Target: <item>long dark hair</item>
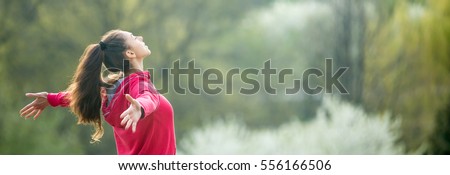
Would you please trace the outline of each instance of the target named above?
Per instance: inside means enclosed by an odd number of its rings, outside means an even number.
[[[101,116],[101,105],[102,101],[101,94],[101,87],[106,85],[102,78],[102,64],[110,71],[113,72],[127,71],[123,69],[129,67],[125,58],[124,53],[128,47],[123,36],[123,31],[119,30],[111,30],[104,35],[99,44],[90,44],[85,50],[82,56],[81,56],[79,64],[74,74],[72,81],[67,90],[69,94],[67,98],[70,102],[70,110],[76,115],[78,120],[77,124],[89,124],[93,125],[95,130],[91,137],[92,137],[91,143],[98,142],[104,133]]]

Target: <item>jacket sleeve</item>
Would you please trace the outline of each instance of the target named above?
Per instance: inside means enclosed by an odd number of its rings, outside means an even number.
[[[66,97],[68,93],[66,92],[61,92],[57,93],[48,93],[47,100],[51,106],[55,107],[58,106],[65,107],[69,106],[70,103]]]
[[[154,112],[159,104],[159,95],[158,93],[151,82],[150,82],[148,77],[143,76],[139,76],[133,82],[130,87],[130,95],[134,98],[140,103],[142,107],[143,113],[141,117],[149,116],[152,112]]]

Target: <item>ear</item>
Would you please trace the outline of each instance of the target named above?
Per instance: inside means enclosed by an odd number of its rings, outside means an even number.
[[[136,54],[131,50],[127,50],[126,49],[125,54],[128,58],[136,58]]]

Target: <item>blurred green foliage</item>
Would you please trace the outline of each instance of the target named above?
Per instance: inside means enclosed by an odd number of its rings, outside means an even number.
[[[334,58],[334,67],[350,67],[341,80],[349,92],[342,99],[379,116],[389,113],[402,120],[401,136],[397,142],[406,145],[404,153],[450,154],[449,126],[450,70],[450,2],[438,0],[298,0],[232,0],[228,1],[176,0],[161,1],[151,0],[100,0],[96,1],[80,0],[76,1],[62,0],[0,0],[0,112],[0,154],[116,154],[111,128],[105,124],[107,131],[100,144],[88,144],[92,128],[88,126],[77,126],[75,118],[67,109],[58,108],[46,109],[36,121],[19,118],[18,110],[32,100],[25,97],[23,93],[40,91],[57,92],[65,89],[76,67],[79,57],[88,44],[98,42],[102,34],[109,30],[119,28],[143,36],[153,55],[145,60],[145,68],[155,68],[153,79],[157,87],[161,87],[161,68],[171,68],[174,60],[180,60],[182,68],[186,66],[188,61],[195,60],[196,68],[218,68],[224,72],[233,68],[261,68],[266,60],[271,59],[274,68],[292,68],[295,75],[286,77],[286,84],[277,84],[278,79],[274,78],[272,83],[274,87],[292,87],[292,80],[301,78],[301,74],[305,69],[313,67],[324,70],[324,58]],[[322,101],[322,94],[271,95],[261,92],[255,95],[210,95],[178,94],[171,90],[165,94],[174,107],[177,139],[182,140],[189,131],[230,115],[237,116],[251,129],[265,129],[276,128],[295,119],[301,122],[312,121]],[[324,85],[323,79],[312,79],[313,85]],[[243,82],[233,79],[234,86],[239,87]],[[182,79],[181,86],[186,87],[186,80]],[[201,82],[201,76],[196,76],[197,82]]]
[[[182,149],[179,154],[215,154],[219,155],[228,154],[255,154],[259,155],[276,154],[295,154],[333,155],[337,154],[382,155],[403,154],[403,146],[395,143],[399,136],[400,120],[393,118],[387,114],[381,114],[377,116],[368,115],[359,107],[340,101],[339,98],[328,96],[324,99],[316,115],[312,121],[307,123],[294,120],[283,125],[276,129],[258,129],[260,130],[249,129],[238,119],[232,116],[224,120],[220,120],[204,127],[193,130],[190,135],[180,142]]]

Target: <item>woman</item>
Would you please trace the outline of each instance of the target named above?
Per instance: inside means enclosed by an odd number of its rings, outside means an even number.
[[[92,142],[98,141],[103,135],[101,111],[106,122],[112,126],[118,154],[176,154],[176,143],[174,127],[174,120],[172,107],[165,97],[157,93],[150,81],[150,73],[144,72],[143,59],[152,53],[145,44],[141,36],[135,36],[130,32],[119,30],[113,30],[106,33],[98,44],[91,44],[86,48],[67,91],[58,93],[49,93],[45,92],[35,93],[26,93],[27,97],[35,98],[35,100],[20,110],[20,115],[26,118],[33,116],[35,120],[47,106],[55,106],[69,107],[78,119],[78,124],[93,124],[95,131],[92,136]],[[102,64],[113,75],[125,75],[123,79],[109,78],[105,82],[102,78]]]

